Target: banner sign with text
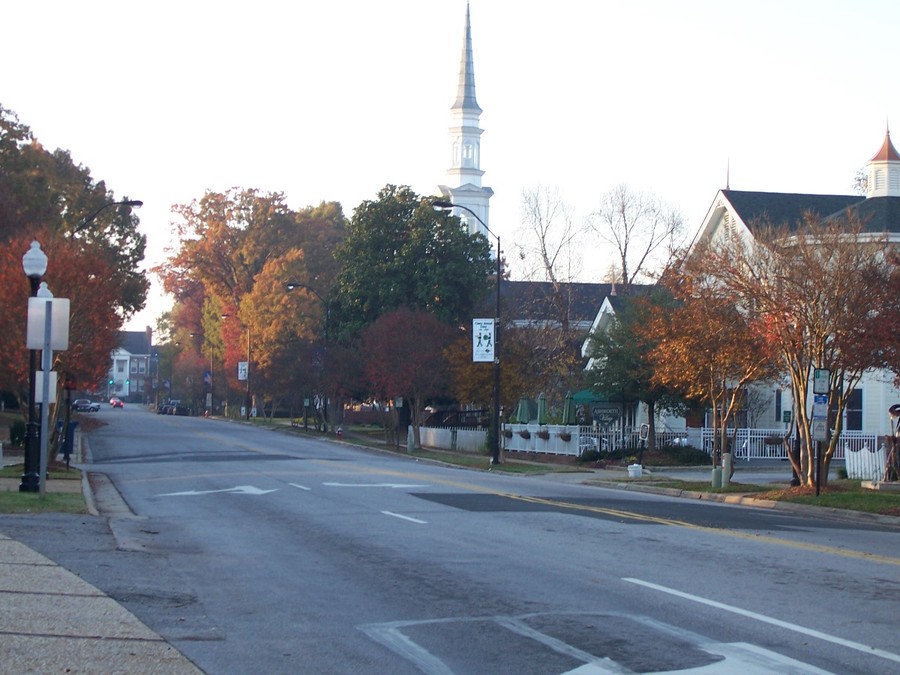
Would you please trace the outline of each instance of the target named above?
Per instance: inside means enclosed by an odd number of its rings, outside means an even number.
[[[473,319],[473,362],[494,362],[495,358],[495,319]]]

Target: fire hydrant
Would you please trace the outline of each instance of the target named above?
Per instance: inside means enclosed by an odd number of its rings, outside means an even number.
[[[338,427],[336,431],[336,433],[338,440],[342,440],[343,434],[343,432],[342,427]]]

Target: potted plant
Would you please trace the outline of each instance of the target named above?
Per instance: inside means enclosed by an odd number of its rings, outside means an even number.
[[[518,433],[521,438],[525,439],[529,439],[531,435],[529,431],[527,429],[525,430],[520,430]]]
[[[538,437],[544,440],[549,440],[549,432],[545,429],[540,429],[537,433]]]
[[[570,432],[566,431],[559,432],[559,437],[563,442],[567,442],[571,441],[572,436]]]
[[[510,429],[503,429],[502,432],[503,437],[507,438],[508,439],[512,437],[513,433]]]

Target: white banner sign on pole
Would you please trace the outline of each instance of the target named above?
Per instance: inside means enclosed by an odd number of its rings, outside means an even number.
[[[495,319],[473,319],[473,362],[494,362],[495,358]]]
[[[238,362],[238,381],[246,381],[248,378],[249,366],[249,362],[245,361],[240,361],[242,362]]]

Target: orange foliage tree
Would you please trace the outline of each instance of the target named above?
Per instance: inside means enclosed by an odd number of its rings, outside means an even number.
[[[648,304],[649,315],[643,325],[635,327],[648,343],[655,345],[650,355],[653,383],[677,392],[684,398],[702,403],[709,407],[713,416],[713,426],[716,430],[711,456],[714,464],[728,448],[728,426],[743,403],[748,384],[778,375],[780,365],[757,317],[740,309],[739,300],[733,292],[719,285],[709,273],[709,257],[698,250],[680,266],[668,272],[663,283],[673,295],[674,302],[670,304]]]

